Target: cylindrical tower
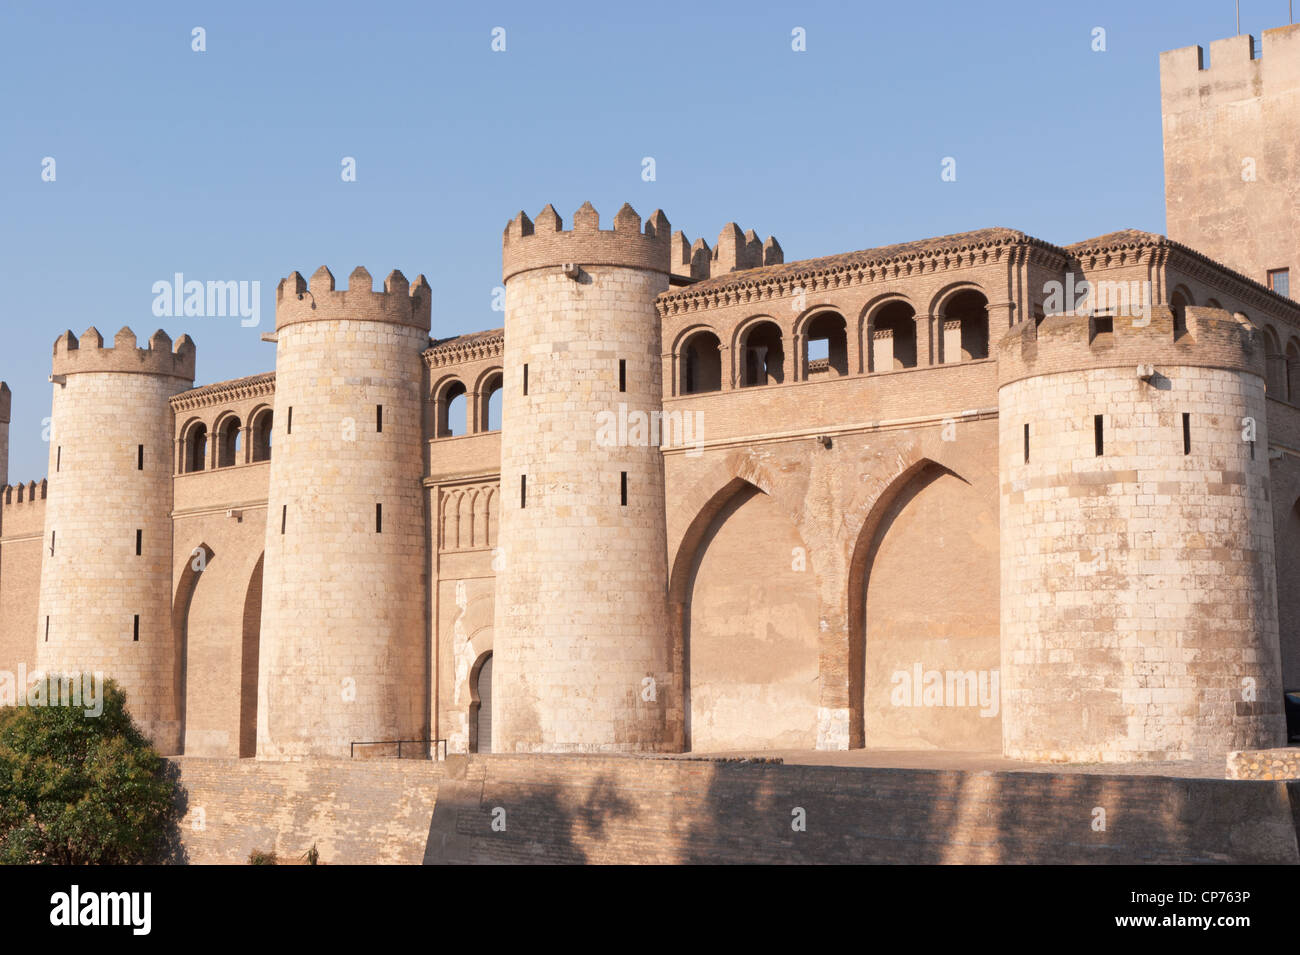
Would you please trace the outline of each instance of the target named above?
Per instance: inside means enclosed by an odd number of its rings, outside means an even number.
[[[423,275],[412,286],[399,271],[391,273],[378,294],[366,269],[353,270],[347,290],[336,290],[333,275],[322,266],[307,285],[296,271],[277,288],[276,392],[265,552],[258,695],[258,757],[348,756],[351,742],[427,738],[426,529],[422,488],[422,352],[429,344],[431,293]],[[358,753],[388,755],[384,748],[366,747]]]
[[[54,342],[49,472],[36,642],[37,668],[49,674],[103,673],[123,686],[132,714],[163,755],[180,752],[180,717],[175,676],[176,659],[171,618],[173,469],[172,465],[173,417],[168,398],[193,386],[196,349],[187,335],[175,343],[160,329],[142,350],[128,327],[118,332],[112,348],[105,348],[101,334],[92,326],[79,339],[68,331]]]
[[[677,751],[683,745],[680,695],[674,684],[666,603],[666,536],[663,462],[656,435],[662,403],[660,329],[654,298],[668,288],[670,230],[663,213],[653,213],[642,231],[641,218],[626,204],[615,217],[613,231],[600,231],[597,211],[584,203],[567,233],[550,205],[532,223],[522,212],[506,229],[502,245],[506,303],[502,418],[501,505],[495,620],[493,710],[494,750],[508,752]]]
[[[1014,328],[999,348],[1003,753],[1012,758],[1077,762],[1183,759],[1282,744],[1284,733],[1268,466],[1262,345],[1251,325],[1221,310],[1187,308],[1187,329],[1176,340],[1171,310],[1157,307],[1147,319],[1056,316]]]

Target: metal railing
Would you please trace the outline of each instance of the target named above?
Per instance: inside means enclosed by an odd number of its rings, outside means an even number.
[[[437,739],[388,740],[370,741],[351,741],[350,746],[350,758],[356,758],[356,747],[361,746],[397,746],[396,758],[403,758],[402,751],[403,744],[427,746],[432,743],[433,755],[429,755],[427,748],[422,757],[436,759],[439,745],[441,743],[442,760],[447,759],[447,739]]]

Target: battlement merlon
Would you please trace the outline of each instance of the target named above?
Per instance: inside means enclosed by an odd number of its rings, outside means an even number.
[[[1255,58],[1255,37],[1244,34],[1211,42],[1208,68],[1205,64],[1203,47],[1196,45],[1160,53],[1161,98],[1164,116],[1253,98],[1300,90],[1300,23],[1262,31],[1261,56]]]
[[[641,216],[626,202],[615,216],[612,230],[600,230],[599,215],[589,202],[585,202],[574,214],[572,230],[564,231],[561,218],[549,203],[533,222],[522,210],[507,226],[503,235],[503,282],[524,271],[566,265],[617,266],[670,274],[670,224],[662,211],[656,210],[645,222],[643,231]]]
[[[27,484],[7,485],[0,487],[0,503],[4,506],[12,506],[16,504],[30,503],[38,500],[45,501],[48,491],[48,479],[43,479],[39,482],[32,481]]]
[[[129,373],[172,377],[192,384],[195,374],[196,350],[193,340],[184,334],[175,342],[161,329],[155,331],[144,348],[137,347],[137,338],[130,328],[124,327],[116,334],[112,346],[105,347],[103,337],[92,325],[79,337],[68,330],[56,339],[53,347],[52,372],[54,376],[98,372]]]
[[[297,270],[279,282],[276,293],[276,331],[289,325],[308,322],[349,320],[409,326],[426,332],[431,328],[431,288],[422,273],[411,284],[398,269],[388,273],[382,292],[374,292],[372,276],[364,267],[358,267],[350,274],[347,289],[336,289],[334,276],[327,267],[321,265],[307,282]]]
[[[12,394],[10,389],[6,382],[0,381],[0,424],[8,424],[11,420],[11,412]]]
[[[1063,314],[1050,315],[1038,322],[1022,322],[1011,329],[997,344],[999,387],[1027,378],[1098,368],[1130,367],[1136,377],[1138,366],[1150,366],[1156,375],[1171,367],[1201,367],[1242,372],[1265,378],[1265,354],[1263,338],[1256,326],[1242,315],[1215,308],[1190,306],[1185,309],[1186,330],[1175,338],[1175,315],[1168,305],[1152,305],[1145,316],[1119,315],[1113,317]]]
[[[671,249],[672,274],[677,277],[701,280],[763,266],[784,264],[783,250],[774,235],[762,240],[753,229],[742,231],[735,222],[729,222],[723,228],[713,249],[701,238],[692,243],[681,230],[672,234]]]

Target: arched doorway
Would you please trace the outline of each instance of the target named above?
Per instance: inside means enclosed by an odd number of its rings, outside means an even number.
[[[682,556],[691,563],[681,585],[684,701],[687,748],[699,752],[777,749],[810,749],[816,746],[820,680],[819,649],[819,607],[814,573],[799,532],[778,502],[752,484],[739,480],[732,483],[707,522],[693,554]]]
[[[1000,693],[999,540],[997,500],[951,471],[933,462],[920,462],[885,492],[864,527],[851,563],[849,600],[854,647],[850,658],[859,731],[852,735],[868,748],[999,751],[1001,746]]]
[[[476,753],[492,753],[492,652],[489,651],[478,661],[471,676],[470,751]]]

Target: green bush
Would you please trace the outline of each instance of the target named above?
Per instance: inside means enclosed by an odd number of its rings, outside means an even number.
[[[103,681],[102,714],[88,717],[83,706],[53,706],[0,707],[0,862],[8,864],[136,864],[163,862],[175,843],[178,787],[167,765],[135,725],[127,711],[125,693],[111,680]]]
[[[253,850],[250,854],[248,860],[248,864],[253,865],[277,865],[278,861],[275,851],[263,852],[259,850]]]

